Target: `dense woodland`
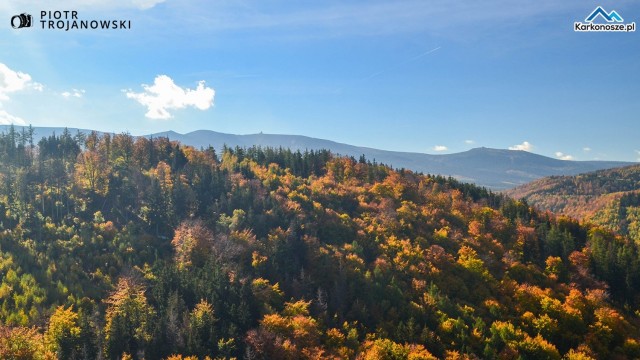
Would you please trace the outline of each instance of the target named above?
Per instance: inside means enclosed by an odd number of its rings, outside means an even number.
[[[637,243],[603,228],[537,211],[525,203],[453,180],[389,168],[366,159],[337,157],[326,151],[293,152],[281,149],[196,149],[160,138],[134,138],[127,134],[97,136],[65,133],[35,140],[30,130],[0,134],[0,357],[4,359],[318,359],[630,359],[640,357],[640,260]]]
[[[524,198],[530,204],[542,210],[548,210],[558,214],[562,214],[599,225],[623,235],[628,236],[640,245],[640,164],[626,167],[604,170],[573,176],[559,176],[540,179],[512,190],[505,192],[516,199]]]

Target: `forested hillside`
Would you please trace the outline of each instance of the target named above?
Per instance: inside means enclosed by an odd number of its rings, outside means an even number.
[[[9,131],[0,137],[0,359],[194,359],[215,358],[262,359],[543,359],[640,358],[640,259],[636,243],[604,229],[533,210],[529,205],[454,180],[391,169],[364,159],[336,157],[326,151],[296,152],[280,149],[226,148],[218,155],[212,148],[199,150],[160,138],[133,138],[127,134],[76,136],[68,132],[38,140],[26,132]]]
[[[575,176],[550,177],[538,180],[517,188],[504,192],[515,198],[524,198],[530,204],[543,210],[547,210],[597,224],[623,235],[627,235],[640,244],[640,164],[626,167],[598,171]]]

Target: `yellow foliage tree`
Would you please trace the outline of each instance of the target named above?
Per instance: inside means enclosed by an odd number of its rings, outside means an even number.
[[[50,352],[57,353],[60,358],[70,358],[79,342],[81,330],[78,324],[78,314],[73,311],[71,307],[67,308],[63,306],[59,306],[50,317],[49,324],[44,336],[46,346]]]

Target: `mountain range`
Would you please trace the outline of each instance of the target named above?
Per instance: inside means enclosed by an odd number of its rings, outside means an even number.
[[[576,161],[560,160],[524,151],[486,148],[477,148],[455,154],[432,154],[390,151],[352,145],[321,139],[297,135],[263,134],[236,135],[206,130],[199,130],[183,134],[172,131],[143,135],[147,137],[166,137],[197,148],[212,146],[218,150],[225,144],[230,147],[250,147],[254,145],[263,147],[286,148],[296,151],[327,149],[337,154],[359,158],[362,154],[369,160],[389,165],[395,168],[404,168],[419,172],[453,177],[461,181],[473,183],[494,190],[503,190],[512,188],[546,176],[563,175],[573,175],[598,170],[625,166],[633,163],[614,161]],[[65,129],[61,127],[34,127],[35,140],[55,133],[59,134]],[[72,133],[80,132],[87,133],[92,130],[69,128]],[[7,131],[9,126],[0,126],[0,131]],[[20,132],[22,127],[15,127]]]

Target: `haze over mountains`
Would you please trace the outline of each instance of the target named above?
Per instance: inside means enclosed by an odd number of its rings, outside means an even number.
[[[437,155],[418,153],[389,151],[365,147],[361,147],[327,140],[297,135],[260,134],[240,135],[229,134],[206,130],[200,130],[184,134],[171,131],[144,135],[151,138],[163,136],[197,148],[212,146],[219,150],[225,144],[231,147],[250,147],[254,145],[265,147],[281,147],[299,151],[326,149],[338,154],[357,157],[364,155],[367,159],[399,168],[404,168],[425,173],[451,176],[462,181],[469,182],[495,190],[509,189],[543,177],[557,175],[573,175],[603,169],[625,166],[634,163],[614,161],[569,161],[555,159],[523,151],[485,148],[477,148],[459,153]],[[54,133],[60,134],[64,128],[60,127],[34,127],[36,140]],[[72,133],[79,131],[87,133],[92,130],[69,128]],[[1,126],[0,131],[7,131],[9,126]],[[19,132],[22,127],[15,127]]]

